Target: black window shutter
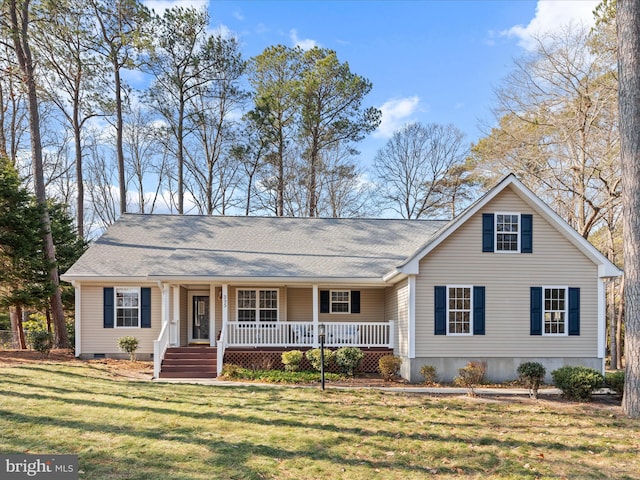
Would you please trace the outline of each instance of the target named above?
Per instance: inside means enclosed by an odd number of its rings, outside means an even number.
[[[494,252],[494,214],[490,213],[484,213],[482,216],[482,252]]]
[[[521,253],[532,253],[532,214],[521,214]]]
[[[320,313],[329,313],[329,291],[324,290],[326,291],[320,291]]]
[[[114,328],[114,288],[110,287],[103,288],[103,328]]]
[[[485,286],[473,286],[473,335],[485,335]]]
[[[446,286],[435,286],[434,289],[435,318],[435,335],[446,335],[446,305],[447,303]]]
[[[580,336],[580,288],[568,288],[569,292],[568,299],[569,302],[568,307],[568,325],[568,335],[573,336]]]
[[[542,287],[531,287],[530,300],[530,335],[542,335]]]
[[[151,288],[141,288],[141,297],[140,301],[141,309],[141,321],[140,326],[143,328],[151,328]]]
[[[351,313],[354,314],[359,314],[360,312],[360,291],[352,291],[350,292],[351,298]]]

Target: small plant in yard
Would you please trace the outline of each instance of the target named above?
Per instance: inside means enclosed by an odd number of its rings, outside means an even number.
[[[484,383],[487,366],[487,362],[483,362],[471,361],[473,362],[468,362],[466,366],[458,369],[459,375],[454,380],[454,384],[467,388],[468,392],[468,395],[473,396],[475,395],[474,387],[478,385]]]
[[[241,378],[244,370],[240,365],[228,363],[224,363],[221,374],[221,378],[234,379]]]
[[[438,377],[436,367],[431,365],[423,365],[420,369],[420,374],[423,376],[425,385],[434,385],[438,384]]]
[[[624,391],[625,377],[625,370],[617,370],[619,371],[607,372],[605,375],[605,385],[615,392],[618,396],[622,396]]]
[[[544,366],[537,362],[526,362],[519,365],[517,372],[519,376],[519,380],[524,386],[528,388],[530,397],[536,399],[538,398],[538,390],[543,381],[546,374],[546,370]]]
[[[321,371],[321,349],[315,348],[306,351],[305,355],[307,359],[310,363],[313,369],[317,371]],[[325,370],[329,365],[334,356],[334,351],[324,348],[324,364]]]
[[[385,381],[390,381],[394,378],[399,374],[402,361],[399,357],[392,355],[385,355],[379,359],[379,370],[382,376]]]
[[[294,372],[299,370],[300,364],[303,359],[303,355],[302,351],[298,350],[290,350],[282,353],[281,358],[282,362],[285,366],[286,371]]]
[[[130,336],[126,336],[118,338],[118,344],[120,351],[128,353],[131,361],[134,362],[136,361],[136,352],[139,346],[139,341],[136,337]]]
[[[594,369],[581,366],[565,366],[553,371],[552,375],[555,385],[562,391],[565,398],[576,401],[590,401],[593,390],[601,386],[604,382],[604,378],[599,372]]]
[[[342,347],[336,351],[334,359],[336,363],[342,372],[350,376],[354,376],[361,362],[364,357],[364,353],[359,348],[353,347]]]
[[[53,337],[51,333],[45,330],[33,330],[28,332],[27,339],[31,348],[40,353],[43,358],[48,356],[53,346]]]

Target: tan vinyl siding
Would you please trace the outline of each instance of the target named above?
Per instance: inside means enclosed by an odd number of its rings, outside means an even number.
[[[450,357],[474,355],[497,357],[597,357],[597,267],[508,187],[422,260],[416,286],[416,330],[416,357]],[[434,336],[434,285],[481,285],[486,287],[485,336]],[[530,290],[531,286],[563,286],[580,288],[580,336],[530,336]],[[507,253],[482,253],[482,213],[533,213],[533,254]]]
[[[359,314],[319,314],[319,323],[338,322],[385,322],[385,290],[382,288],[375,289],[341,288],[323,288],[319,290],[360,290],[360,305],[361,309]]]
[[[297,322],[309,322],[313,321],[313,290],[310,288],[287,288],[287,299],[288,321]]]
[[[403,356],[408,356],[408,280],[403,280],[392,287],[385,290],[385,313],[386,319],[395,322],[395,331],[397,350],[397,354]]]
[[[97,353],[104,354],[120,354],[118,347],[118,338],[125,336],[135,336],[139,341],[139,348],[137,352],[143,354],[153,353],[153,341],[157,339],[162,324],[161,313],[161,292],[158,286],[120,283],[116,285],[82,285],[81,290],[82,299],[81,314],[82,333],[81,338],[81,355],[89,355]],[[152,312],[151,317],[151,328],[103,328],[103,288],[114,286],[151,287],[152,296],[151,301]]]

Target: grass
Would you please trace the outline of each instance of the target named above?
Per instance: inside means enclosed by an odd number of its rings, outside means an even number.
[[[449,478],[484,479],[640,479],[640,423],[623,418],[619,406],[599,403],[573,404],[558,399],[533,401],[526,398],[489,397],[485,398],[431,396],[377,391],[283,387],[212,386],[125,381],[94,364],[46,362],[0,367],[0,451],[4,453],[78,453],[82,479],[347,479],[351,480]]]

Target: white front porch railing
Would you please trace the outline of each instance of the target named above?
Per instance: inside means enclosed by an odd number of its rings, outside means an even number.
[[[317,333],[312,322],[228,322],[225,330],[222,334],[225,339],[224,344],[229,347],[239,347],[243,346],[254,347],[313,347],[319,344]],[[325,324],[325,346],[330,347],[350,346],[359,347],[386,347],[393,348],[393,322],[330,322]]]
[[[165,353],[169,345],[170,339],[170,333],[169,322],[163,323],[163,325],[160,333],[157,340],[154,341],[154,378],[159,378],[161,368],[161,364]]]

